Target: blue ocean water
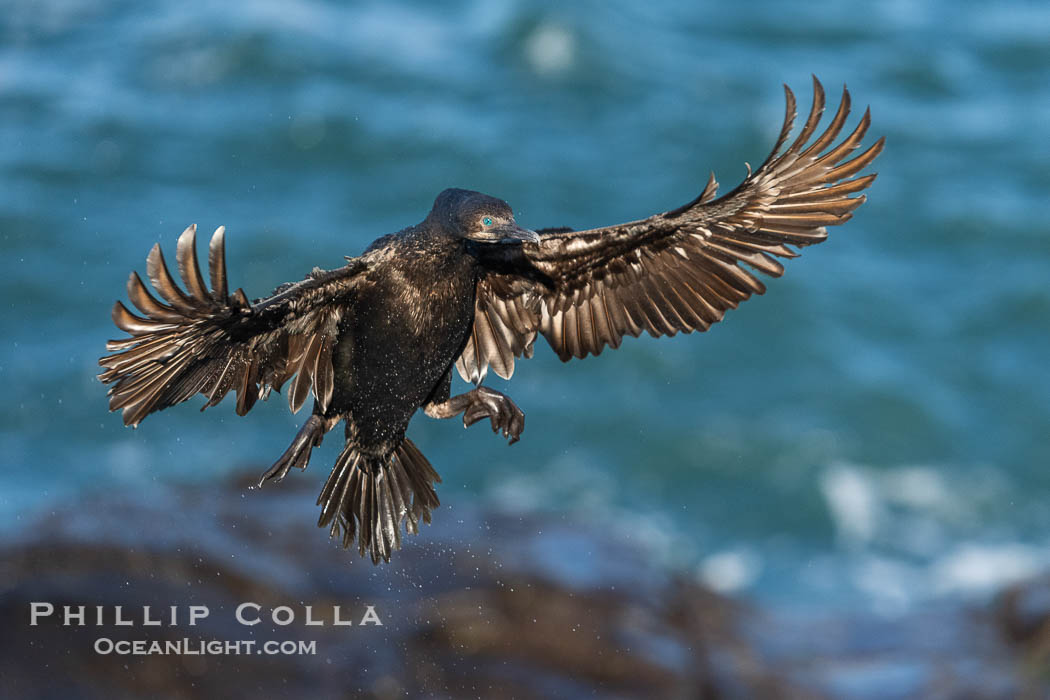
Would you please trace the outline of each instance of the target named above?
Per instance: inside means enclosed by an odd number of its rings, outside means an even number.
[[[791,263],[784,277],[701,336],[627,341],[619,351],[563,365],[543,343],[505,388],[529,416],[522,442],[510,448],[485,430],[417,417],[409,433],[443,475],[442,500],[563,514],[614,529],[722,590],[801,606],[860,605],[893,611],[946,597],[979,595],[1050,564],[1050,134],[1050,5],[1033,2],[742,3],[524,2],[395,3],[263,2],[225,7],[198,1],[151,3],[14,0],[0,18],[0,316],[0,378],[7,393],[0,405],[0,510],[5,536],[90,489],[132,490],[149,499],[169,485],[263,467],[285,448],[298,423],[280,397],[237,419],[228,403],[200,415],[191,403],[150,418],[135,432],[107,412],[96,361],[113,329],[108,310],[155,241],[170,251],[185,225],[226,226],[231,281],[253,297],[360,251],[375,237],[419,221],[445,186],[475,188],[509,200],[525,226],[596,226],[665,211],[694,197],[713,168],[726,191],[766,156],[781,122],[785,81],[808,106],[811,72],[820,76],[833,100],[847,82],[857,106],[873,108],[872,137],[888,137],[869,200],[850,223]],[[320,482],[336,450],[327,443],[301,478]]]

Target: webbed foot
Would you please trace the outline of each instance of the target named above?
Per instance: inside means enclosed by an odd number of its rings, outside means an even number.
[[[524,429],[524,414],[514,402],[507,396],[500,392],[481,386],[470,392],[472,399],[463,416],[464,427],[468,427],[488,416],[493,432],[502,432],[503,436],[509,439],[508,445],[518,441]]]
[[[329,427],[325,425],[325,420],[320,416],[316,414],[310,416],[300,429],[291,444],[276,462],[259,479],[257,488],[261,488],[266,481],[280,482],[288,473],[293,466],[304,471],[308,464],[313,448],[321,445],[323,438]]]

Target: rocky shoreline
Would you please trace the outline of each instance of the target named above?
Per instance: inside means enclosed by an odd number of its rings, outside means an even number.
[[[659,568],[636,549],[583,524],[564,520],[486,512],[461,504],[442,505],[440,524],[409,540],[392,565],[380,567],[341,552],[315,528],[312,501],[306,487],[291,480],[277,488],[249,491],[245,482],[173,489],[167,502],[138,503],[134,493],[94,497],[51,514],[0,550],[2,571],[0,680],[9,697],[272,697],[276,696],[453,697],[513,697],[766,698],[989,698],[1046,697],[1050,688],[1050,578],[1009,589],[992,606],[938,608],[891,620],[857,614],[801,618],[782,611],[764,609],[714,593],[687,577]],[[244,641],[315,642],[315,654],[98,654],[94,646],[100,638],[116,642]],[[62,625],[62,606],[85,607],[86,624]],[[50,602],[56,612],[30,625],[31,602]],[[249,616],[261,622],[247,626],[237,619],[237,607],[247,601]],[[186,621],[191,605],[210,612],[194,626]],[[370,605],[383,625],[360,624]],[[133,625],[112,624],[116,605]],[[97,606],[102,606],[103,625],[94,625]],[[339,615],[351,625],[333,624]]]

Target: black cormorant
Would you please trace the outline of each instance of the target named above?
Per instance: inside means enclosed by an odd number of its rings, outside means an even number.
[[[784,271],[778,259],[796,257],[795,249],[824,241],[827,226],[844,223],[866,197],[853,195],[868,187],[876,175],[855,176],[882,151],[882,139],[852,158],[870,124],[867,110],[854,131],[835,144],[851,107],[847,90],[828,128],[811,142],[825,105],[822,87],[815,78],[812,110],[798,137],[784,151],[796,111],[795,97],[786,86],[786,118],[772,154],[733,191],[717,199],[713,173],[699,197],[681,207],[632,222],[590,230],[546,229],[535,232],[519,226],[505,201],[461,188],[444,190],[423,222],[382,238],[338,270],[315,270],[301,282],[279,286],[271,296],[250,302],[241,288],[229,293],[222,227],[211,237],[208,288],[197,261],[194,226],[179,236],[176,258],[185,291],[171,277],[158,244],[148,255],[147,274],[160,299],[152,296],[137,273],[130,276],[126,290],[140,317],[117,301],[112,320],[131,337],[109,341],[100,379],[109,385],[110,410],[122,410],[124,424],[137,426],[146,416],[202,393],[211,407],[233,390],[239,415],[286,383],[290,409],[297,412],[313,394],[313,410],[293,441],[259,483],[282,479],[291,467],[306,468],[312,450],[339,422],[345,422],[345,444],[319,496],[320,524],[378,562],[400,546],[401,523],[413,533],[439,503],[433,485],[440,477],[404,433],[418,408],[435,419],[462,415],[465,426],[485,418],[513,444],[524,429],[524,415],[509,397],[481,385],[489,369],[505,379],[513,374],[516,357],[531,357],[536,336],[541,334],[564,362],[619,346],[624,335],[669,335],[706,330],[740,302],[766,289],[753,271],[776,277]],[[475,389],[450,398],[453,366]]]

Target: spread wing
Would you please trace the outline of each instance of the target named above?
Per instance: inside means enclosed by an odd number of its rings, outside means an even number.
[[[209,245],[210,291],[204,281],[196,254],[196,226],[191,226],[178,238],[177,261],[185,292],[173,280],[158,243],[147,256],[147,274],[160,299],[153,296],[135,271],[127,283],[128,297],[143,316],[132,313],[118,300],[111,313],[114,323],[131,337],[107,342],[107,349],[113,353],[99,359],[101,381],[110,385],[109,410],[122,410],[124,424],[136,426],[148,414],[189,399],[198,392],[208,398],[202,409],[218,404],[231,389],[237,393],[236,413],[244,415],[256,402],[294,376],[288,395],[290,410],[297,412],[312,391],[323,410],[335,390],[331,355],[338,333],[339,320],[346,310],[364,263],[353,259],[345,267],[330,271],[317,270],[301,282],[280,287],[273,296],[250,303],[241,288],[229,295],[225,261],[224,228],[217,229]]]
[[[814,139],[826,99],[821,85],[815,78],[812,110],[796,139],[781,153],[793,128],[797,100],[787,85],[785,122],[771,155],[734,190],[717,199],[714,174],[696,199],[674,210],[624,224],[582,231],[551,229],[541,231],[540,242],[498,247],[478,285],[474,329],[456,366],[465,380],[480,383],[490,366],[501,377],[510,378],[516,356],[530,357],[537,332],[543,336],[563,361],[600,354],[606,345],[617,349],[625,335],[638,336],[644,331],[655,337],[706,330],[741,302],[766,290],[755,271],[777,278],[784,270],[779,258],[797,257],[796,249],[824,241],[827,226],[845,223],[866,197],[853,195],[868,187],[877,175],[854,176],[871,163],[883,148],[883,138],[853,157],[870,124],[867,110],[853,132],[835,144],[850,111],[850,95],[844,87],[841,104],[825,131]]]

